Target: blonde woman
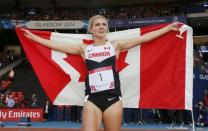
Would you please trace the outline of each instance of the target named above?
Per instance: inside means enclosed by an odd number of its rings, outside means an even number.
[[[88,32],[93,35],[94,43],[90,45],[87,45],[83,43],[73,45],[73,43],[69,44],[60,43],[58,44],[46,39],[37,36],[25,29],[23,29],[24,33],[26,37],[43,45],[54,50],[62,52],[76,55],[80,55],[85,61],[87,69],[87,75],[85,83],[86,88],[85,93],[85,99],[83,111],[83,131],[98,131],[102,122],[103,122],[104,128],[105,131],[120,131],[121,128],[122,114],[123,109],[121,99],[121,95],[119,75],[116,69],[116,60],[119,56],[119,53],[124,50],[127,50],[141,44],[152,40],[170,31],[178,31],[178,23],[173,23],[161,29],[151,32],[139,37],[134,39],[130,39],[113,41],[108,41],[106,37],[109,30],[108,21],[104,16],[98,15],[94,15],[89,21]]]

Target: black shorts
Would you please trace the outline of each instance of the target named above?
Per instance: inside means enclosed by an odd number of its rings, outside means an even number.
[[[85,101],[87,101],[87,100],[93,103],[94,104],[103,112],[109,107],[115,103],[121,100],[121,97],[119,95],[111,94],[89,94],[91,95],[87,95],[85,98]]]

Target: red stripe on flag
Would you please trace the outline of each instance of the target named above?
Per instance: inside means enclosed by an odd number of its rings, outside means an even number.
[[[139,107],[144,108],[150,108],[155,107],[153,108],[172,109],[185,109],[185,63],[186,59],[185,55],[186,43],[186,33],[183,33],[184,39],[179,39],[181,38],[175,37],[177,32],[170,32],[150,42],[146,43],[141,46],[141,65],[140,69],[141,73],[140,86],[140,100]],[[165,25],[145,28],[141,28],[141,33],[142,35],[150,31],[163,27]]]

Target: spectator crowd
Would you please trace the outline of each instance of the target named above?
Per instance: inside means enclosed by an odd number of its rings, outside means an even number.
[[[26,9],[4,10],[0,9],[0,19],[13,20],[85,20],[96,14],[101,14],[105,16],[109,19],[129,19],[144,18],[166,16],[181,15],[185,14],[180,3],[160,3],[158,4],[151,4],[147,5],[131,6],[100,8],[82,8],[48,9],[30,8]],[[12,82],[14,75],[14,71],[10,70],[7,81],[0,78],[0,108],[10,108],[8,109],[16,108],[42,108],[44,112],[44,118],[46,121],[51,120],[81,122],[82,107],[78,106],[65,106],[67,105],[57,106],[53,105],[47,100],[44,105],[40,105],[39,100],[37,94],[32,94],[30,98],[25,98],[25,95],[23,91],[19,91],[15,92],[8,89],[9,86]],[[185,120],[187,113],[179,110],[172,111],[152,109],[145,112],[151,112],[152,116],[152,119],[159,123],[166,121],[163,116],[170,116],[170,122],[175,122],[180,121],[181,125],[185,121],[191,122],[189,120]],[[202,73],[208,74],[208,49],[206,46],[208,43],[204,42],[206,43],[195,44],[194,49],[194,67],[199,67]],[[194,106],[194,110],[197,115],[196,120],[198,126],[207,126],[208,120],[208,92],[206,89],[204,95],[202,102],[201,100]],[[126,108],[124,111],[124,119],[123,124],[129,124],[131,123],[136,124],[141,124],[145,122],[144,116],[141,109],[130,109]],[[7,66],[19,57],[11,53],[1,52],[0,55],[0,70]]]
[[[0,19],[15,20],[85,20],[96,14],[101,14],[108,18],[109,19],[129,19],[142,18],[155,17],[170,16],[177,15],[181,15],[183,14],[183,10],[180,3],[160,3],[156,4],[149,4],[134,6],[128,6],[110,7],[90,8],[62,8],[48,9],[32,8],[11,10],[1,10],[0,13]]]
[[[206,42],[202,42],[198,44],[194,44],[194,67],[199,68],[201,73],[204,74],[208,74],[208,45],[207,47],[208,43]]]
[[[0,52],[0,69],[1,69],[7,66],[19,58],[18,55],[14,54],[15,53],[4,52]]]

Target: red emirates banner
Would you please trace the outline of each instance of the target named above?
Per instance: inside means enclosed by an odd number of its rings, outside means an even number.
[[[0,112],[0,121],[19,121],[21,117],[30,117],[30,120],[33,121],[43,121],[43,109],[1,109]]]

